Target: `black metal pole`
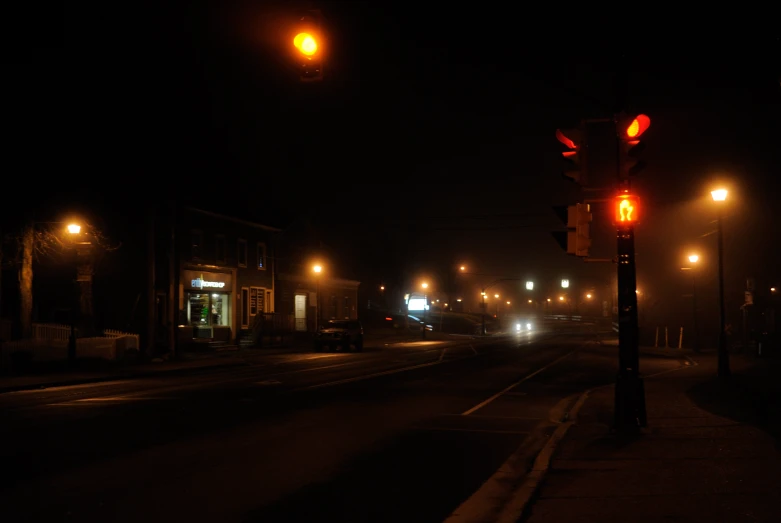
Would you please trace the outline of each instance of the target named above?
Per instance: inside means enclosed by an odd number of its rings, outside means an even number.
[[[617,271],[619,350],[619,367],[615,389],[614,424],[617,431],[631,431],[647,425],[644,385],[639,373],[639,335],[637,301],[634,230],[633,225],[617,226]],[[624,179],[622,168],[621,142],[616,128],[616,167],[618,188],[629,189],[629,181]]]
[[[692,306],[694,338],[694,351],[699,353],[699,334],[697,316],[696,284],[696,275],[693,268],[692,270]]]
[[[481,295],[482,297],[482,335],[486,335],[486,307],[487,307],[485,295],[485,290],[484,288]]]
[[[615,391],[615,430],[632,429],[646,426],[646,412],[644,386],[639,373],[639,342],[634,244],[634,231],[631,227],[620,227],[617,232],[618,270],[619,367]]]
[[[723,234],[721,210],[717,208],[717,231],[718,253],[718,277],[719,299],[719,328],[718,351],[718,376],[724,378],[728,378],[730,374],[729,354],[727,350],[725,314],[724,282],[723,251]]]

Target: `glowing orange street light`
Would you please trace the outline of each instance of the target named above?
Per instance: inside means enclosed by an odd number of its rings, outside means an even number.
[[[69,234],[79,234],[81,230],[81,226],[77,224],[73,223],[72,223],[68,225],[67,226],[67,230]]]
[[[628,193],[624,193],[616,196],[615,207],[615,223],[618,225],[633,225],[638,222],[639,214],[639,200],[637,196]]]
[[[318,45],[314,36],[309,33],[301,32],[296,35],[293,42],[298,51],[305,56],[310,57],[316,54],[318,50]]]

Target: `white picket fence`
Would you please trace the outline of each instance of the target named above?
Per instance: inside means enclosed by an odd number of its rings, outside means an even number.
[[[0,360],[4,365],[9,362],[13,353],[20,352],[29,352],[33,361],[58,361],[68,359],[68,342],[70,335],[70,326],[59,324],[35,324],[33,326],[33,337],[29,339],[18,340],[3,342],[0,346]],[[105,330],[102,337],[76,338],[76,358],[95,358],[109,360],[119,360],[129,351],[133,350],[138,351],[140,347],[140,338],[138,334],[124,332],[116,330]]]
[[[67,341],[70,335],[71,327],[67,325],[60,324],[32,323],[32,338],[36,340],[60,340]]]

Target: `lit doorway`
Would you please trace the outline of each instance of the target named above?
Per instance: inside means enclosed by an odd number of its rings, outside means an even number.
[[[299,294],[295,296],[294,306],[295,316],[295,327],[296,331],[307,331],[307,323],[306,312],[307,304],[306,295]]]

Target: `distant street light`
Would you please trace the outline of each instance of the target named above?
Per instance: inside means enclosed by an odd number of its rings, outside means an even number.
[[[699,256],[696,254],[692,254],[688,256],[688,259],[690,263],[697,263],[699,260]]]
[[[497,299],[501,298],[500,297],[500,295],[498,294],[496,294],[493,296]]]
[[[729,354],[727,350],[726,337],[724,286],[723,247],[722,206],[720,202],[725,202],[728,192],[725,188],[721,188],[711,191],[711,195],[714,202],[716,202],[717,224],[718,264],[719,312],[719,330],[718,353],[718,376],[724,378],[728,378],[730,374]]]
[[[297,34],[294,38],[294,45],[299,51],[301,53],[306,56],[313,56],[317,52],[318,48],[317,42],[313,36],[308,33],[302,32]]]
[[[525,284],[525,288],[530,291],[534,289],[534,282],[532,281],[527,281]]]
[[[423,289],[427,289],[428,287],[428,283],[425,282],[421,284],[421,286]]]
[[[68,225],[67,226],[67,230],[69,234],[79,234],[81,230],[81,226],[78,224],[72,223]]]
[[[567,279],[562,279],[561,282],[561,287],[564,288],[568,288],[569,286],[569,280]]]
[[[589,299],[593,298],[592,297],[592,294],[588,293],[587,295],[586,293],[586,298]]]

